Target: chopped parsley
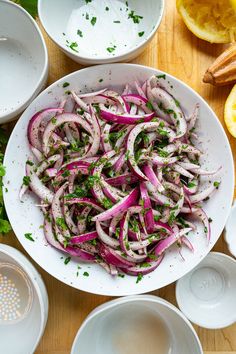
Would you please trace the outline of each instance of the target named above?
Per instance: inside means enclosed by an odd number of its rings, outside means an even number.
[[[60,227],[61,229],[65,231],[66,229],[67,231],[67,225],[66,227],[65,219],[61,217],[57,217],[56,220],[56,225]]]
[[[57,121],[57,120],[54,116],[51,120],[52,124],[54,124],[55,125]]]
[[[161,78],[166,79],[166,74],[162,74],[160,75],[156,75],[156,76],[159,80]]]
[[[114,23],[121,23],[121,21],[117,20],[115,21],[112,22]]]
[[[196,186],[197,185],[193,182],[189,182],[187,185],[188,188],[192,188]]]
[[[66,265],[70,262],[71,258],[72,257],[67,257],[66,259],[65,257],[64,264]]]
[[[154,215],[154,221],[158,222],[160,220],[161,216],[162,215]]]
[[[210,224],[213,220],[212,219],[212,218],[209,217],[208,220]]]
[[[107,47],[106,49],[109,53],[113,53],[111,52],[115,51],[116,47],[116,45],[111,46],[113,47]]]
[[[111,208],[113,205],[113,204],[110,199],[109,200],[106,196],[102,201],[103,206],[107,209]]]
[[[101,79],[103,78],[99,79],[99,83],[103,82],[103,79]]]
[[[84,276],[88,277],[89,275],[89,273],[85,271],[83,274],[83,276]]]
[[[77,42],[73,42],[69,45],[67,45],[70,49],[78,53],[78,50],[76,48],[78,47],[78,43]]]
[[[96,24],[97,18],[96,17],[92,17],[91,21],[90,21],[93,26]]]
[[[70,176],[70,171],[69,170],[65,170],[62,174],[63,177],[67,177]]]
[[[143,276],[142,272],[141,274],[140,272],[137,277],[136,284],[137,284],[142,280]]]
[[[141,19],[143,19],[143,16],[136,15],[133,9],[128,15],[128,19],[132,19],[135,24],[139,24]]]
[[[123,278],[126,276],[124,274],[120,274],[119,272],[118,277]]]
[[[25,186],[29,186],[29,185],[31,181],[30,177],[28,176],[24,176],[23,179],[23,183]]]
[[[141,32],[140,33],[139,31],[138,36],[141,37],[143,36],[145,32],[143,31]]]
[[[88,19],[89,21],[89,14],[87,12],[85,17],[87,21]]]
[[[27,165],[33,166],[34,164],[32,161],[28,160],[26,162]]]
[[[90,3],[91,2],[93,1],[91,0],[85,0],[86,4]]]
[[[109,11],[109,7],[107,5],[105,8],[106,11]]]
[[[213,184],[215,188],[216,186],[216,189],[218,189],[220,185],[220,182],[215,181]]]
[[[64,82],[62,86],[64,88],[69,86],[71,84],[67,82]]]
[[[208,232],[208,228],[206,227],[204,227],[204,233],[207,233]]]
[[[146,104],[146,107],[150,109],[150,110],[154,110],[153,105],[152,106],[151,102],[148,101]]]
[[[33,242],[35,241],[33,237],[32,238],[32,233],[25,233],[24,235],[26,239],[27,239]]]
[[[168,221],[169,225],[172,225],[176,217],[174,211],[171,211],[170,214]]]
[[[78,36],[83,37],[83,35],[82,31],[78,29],[77,31],[77,35],[80,35]]]

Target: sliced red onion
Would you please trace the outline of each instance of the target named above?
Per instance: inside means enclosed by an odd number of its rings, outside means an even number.
[[[91,135],[93,135],[92,131],[89,125],[83,118],[71,113],[65,113],[57,116],[53,121],[51,120],[47,125],[44,131],[42,147],[45,155],[47,156],[49,152],[49,140],[51,135],[55,130],[57,128],[63,124],[66,123],[72,122],[76,123],[80,125]]]
[[[90,198],[82,197],[84,198],[75,198],[67,199],[65,200],[65,204],[71,205],[76,204],[88,206],[90,206],[96,210],[96,211],[101,212],[103,211],[103,208],[94,200]]]
[[[123,213],[125,211],[131,206],[136,204],[139,193],[137,186],[136,188],[132,190],[129,194],[120,201],[114,205],[109,209],[95,216],[94,216],[92,220],[94,221],[98,220],[99,221],[103,221],[108,220],[119,214]]]
[[[84,234],[80,234],[79,236],[74,236],[71,238],[70,239],[70,243],[73,244],[78,244],[90,241],[95,239],[99,236],[98,235],[96,231],[92,231]]]
[[[103,259],[108,263],[120,268],[126,268],[134,266],[136,264],[133,262],[131,262],[126,259],[126,257],[122,256],[120,251],[116,251],[109,247],[102,244],[101,246],[100,244],[100,253]]]
[[[173,234],[169,236],[165,239],[160,241],[155,249],[155,255],[158,256],[160,255],[167,250],[170,246],[178,241],[180,237],[181,237],[191,231],[191,228],[184,228],[176,234]]]
[[[193,211],[193,214],[200,218],[204,226],[204,232],[206,235],[208,243],[210,242],[211,234],[211,228],[209,220],[204,210],[199,208],[195,211]]]
[[[115,249],[119,248],[120,245],[118,240],[115,239],[110,236],[103,230],[99,221],[96,221],[96,231],[99,238],[103,243],[112,248]]]
[[[151,202],[148,193],[147,188],[145,182],[141,182],[140,185],[141,200],[143,201],[143,205],[144,211],[143,210],[146,229],[148,233],[152,233],[154,230],[154,219]]]
[[[136,276],[149,274],[150,273],[156,269],[160,264],[162,261],[164,257],[164,255],[162,255],[156,258],[158,259],[155,261],[150,260],[145,262],[144,264],[141,263],[140,265],[128,268],[122,268],[122,271],[130,275]]]
[[[42,151],[42,147],[39,136],[39,127],[43,120],[52,118],[54,116],[58,113],[62,113],[63,112],[63,108],[46,108],[41,111],[36,113],[31,119],[28,125],[28,129],[27,133],[29,142],[33,147],[40,151]]]
[[[101,117],[105,120],[112,123],[125,124],[137,124],[141,122],[147,122],[151,120],[153,118],[154,114],[155,113],[151,113],[142,115],[132,115],[127,113],[120,115],[122,114],[116,114],[111,112],[107,110],[102,109],[101,112]]]
[[[211,185],[207,188],[199,193],[194,195],[190,195],[189,198],[191,202],[192,203],[194,204],[202,201],[211,195],[216,189],[216,188],[213,184]]]
[[[148,164],[143,167],[143,170],[146,176],[153,185],[157,190],[157,191],[162,192],[164,191],[164,187],[163,186],[158,179],[152,167]]]
[[[41,199],[47,203],[51,204],[54,196],[54,193],[49,190],[41,181],[33,170],[32,167],[27,164],[26,167],[26,175],[30,178],[29,185],[32,191]]]

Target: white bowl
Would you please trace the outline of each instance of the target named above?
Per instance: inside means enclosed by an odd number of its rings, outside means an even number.
[[[164,0],[131,0],[127,1],[113,0],[95,0],[91,1],[61,0],[38,0],[38,10],[40,19],[46,31],[53,41],[71,58],[77,62],[84,64],[97,64],[131,60],[142,52],[145,47],[150,41],[158,28],[160,24],[164,10]],[[137,15],[143,17],[138,20]],[[134,17],[129,19],[129,14]]]
[[[211,224],[212,234],[211,240],[208,245],[201,223],[196,223],[197,229],[188,236],[196,249],[193,254],[187,249],[183,249],[184,262],[180,256],[177,249],[173,247],[168,250],[163,261],[157,269],[143,278],[141,282],[136,283],[136,277],[128,276],[115,278],[106,273],[99,265],[80,263],[81,269],[76,277],[78,263],[78,259],[74,258],[65,266],[64,261],[65,255],[59,251],[47,245],[40,225],[43,225],[43,216],[39,208],[35,206],[39,201],[31,194],[27,194],[24,198],[24,204],[17,198],[25,171],[25,164],[30,152],[27,139],[27,126],[30,118],[37,111],[43,108],[56,106],[66,90],[80,90],[84,92],[92,89],[96,90],[106,87],[114,87],[121,91],[127,81],[131,83],[137,80],[142,82],[154,74],[163,75],[161,71],[155,69],[133,64],[107,64],[80,70],[65,77],[54,83],[38,96],[24,113],[18,122],[10,138],[6,151],[4,163],[6,167],[6,175],[4,179],[4,185],[9,184],[8,192],[4,191],[4,199],[9,218],[15,233],[25,249],[38,264],[53,276],[65,283],[79,289],[98,294],[118,296],[142,293],[158,289],[175,281],[195,267],[209,252],[221,234],[231,207],[234,187],[234,172],[232,155],[226,135],[219,121],[211,109],[203,99],[189,87],[179,80],[166,73],[166,79],[160,79],[162,84],[180,101],[186,113],[190,115],[196,103],[200,103],[200,113],[198,131],[200,131],[203,144],[199,146],[204,152],[204,160],[202,166],[213,170],[222,165],[222,169],[215,178],[222,181],[219,190],[211,196],[210,200],[204,203],[204,209],[213,220]],[[23,235],[28,232],[32,233],[35,242],[28,241]],[[83,276],[84,271],[89,273],[89,277]],[[65,82],[69,83],[69,87],[63,88]],[[213,143],[217,135],[217,144]]]
[[[232,324],[236,321],[236,261],[232,258],[222,253],[211,252],[198,266],[185,276],[178,281],[176,287],[176,297],[178,305],[180,309],[190,321],[202,327],[213,329],[223,328]]]
[[[22,253],[12,247],[2,244],[0,246],[0,263],[9,263],[17,266],[27,275],[32,287],[32,305],[26,317],[20,321],[12,324],[0,324],[0,353],[19,354],[33,354],[43,334],[46,325],[48,314],[48,298],[46,288],[40,275],[34,267]]]
[[[235,257],[236,257],[236,244],[235,240],[236,234],[236,201],[234,201],[234,203],[231,209],[231,211],[225,226],[224,238],[227,244],[229,250],[231,254]]]
[[[21,7],[10,1],[0,0],[0,66],[1,70],[0,75],[1,78],[0,83],[0,124],[4,123],[13,119],[25,109],[26,107],[41,90],[45,86],[48,73],[48,56],[46,46],[43,38],[38,26],[32,17]]]
[[[71,350],[71,354],[85,354],[89,353],[100,354],[111,354],[149,353],[162,354],[166,353],[171,354],[204,354],[200,342],[194,329],[190,323],[177,308],[168,302],[158,297],[150,295],[132,296],[117,299],[106,303],[98,307],[85,319],[76,336]]]

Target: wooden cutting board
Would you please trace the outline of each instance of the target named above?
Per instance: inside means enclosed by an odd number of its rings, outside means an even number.
[[[215,88],[202,83],[202,76],[207,68],[223,49],[222,45],[210,44],[198,39],[188,31],[177,12],[175,6],[175,0],[166,0],[165,13],[159,30],[146,50],[132,62],[161,69],[177,77],[192,87],[207,101],[217,114],[224,128],[223,115],[224,102],[232,87]],[[52,277],[36,265],[36,267],[42,275],[47,287],[50,305],[48,321],[44,335],[35,354],[69,354],[71,347],[76,332],[87,315],[97,306],[111,299],[111,297],[94,295],[79,291],[63,284]],[[236,354],[236,324],[222,330],[208,330],[195,326],[206,354]],[[44,32],[49,54],[50,67],[48,85],[69,73],[78,70],[82,67],[65,56],[48,37]],[[175,304],[175,286],[174,284],[159,290],[160,296]],[[0,237],[0,241],[15,247],[26,254],[13,233]],[[214,249],[218,251],[228,253],[227,248],[221,237]],[[232,149],[236,161],[236,140],[228,134]]]

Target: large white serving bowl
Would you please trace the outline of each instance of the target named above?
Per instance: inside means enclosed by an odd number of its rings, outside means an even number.
[[[64,263],[65,255],[47,244],[43,235],[43,231],[40,227],[43,223],[43,215],[35,204],[39,202],[32,194],[27,194],[24,198],[24,203],[21,203],[18,197],[22,179],[25,174],[25,164],[30,152],[27,139],[27,127],[30,117],[37,111],[43,108],[56,106],[66,90],[71,89],[84,92],[92,89],[96,90],[106,87],[113,87],[120,91],[126,82],[132,83],[136,80],[142,81],[154,74],[163,74],[163,72],[148,67],[131,64],[108,64],[106,65],[87,68],[70,74],[54,83],[38,96],[26,110],[18,122],[10,138],[6,151],[4,163],[7,172],[4,178],[4,185],[8,187],[8,192],[4,191],[4,198],[7,212],[14,231],[23,246],[34,260],[49,273],[63,282],[76,288],[93,293],[116,296],[143,293],[165,286],[177,280],[195,267],[209,252],[219,237],[223,229],[231,207],[234,187],[234,169],[231,149],[225,133],[215,114],[203,99],[196,92],[179,80],[166,73],[165,79],[160,79],[162,84],[179,100],[186,114],[190,114],[196,103],[200,103],[200,115],[197,131],[203,144],[199,146],[204,152],[202,159],[202,166],[211,169],[222,166],[219,173],[213,180],[221,181],[220,189],[204,204],[204,209],[213,220],[211,224],[212,233],[210,242],[208,245],[201,223],[197,224],[197,229],[188,236],[196,249],[193,254],[187,249],[183,249],[182,254],[185,260],[180,257],[177,248],[173,247],[168,250],[160,266],[153,272],[143,278],[140,282],[136,283],[136,277],[127,276],[123,278],[110,276],[100,266],[92,264],[84,264],[77,259],[72,259],[66,266]],[[23,235],[28,232],[32,233],[35,242],[28,241]],[[68,82],[70,86],[63,88],[63,82]],[[77,267],[79,262],[81,268],[77,277]],[[84,271],[88,272],[90,276],[83,276]]]
[[[43,37],[35,20],[21,7],[15,4],[11,1],[0,0],[0,93],[0,124],[5,123],[13,119],[22,112],[33,99],[45,86],[48,74],[48,58],[47,49]]]
[[[24,319],[16,323],[10,324],[0,324],[0,353],[13,354],[33,354],[35,351],[44,332],[48,316],[48,297],[46,288],[41,276],[36,269],[26,257],[21,252],[14,248],[4,244],[0,244],[0,263],[6,263],[18,267],[26,274],[27,278],[31,285],[32,289],[32,304],[29,312]]]
[[[64,53],[77,62],[84,64],[99,64],[131,60],[142,52],[156,32],[160,24],[164,10],[164,0],[99,0],[88,1],[82,0],[38,0],[38,7],[39,17],[44,28],[53,41],[59,46]]]
[[[133,347],[135,346],[134,340],[139,340],[139,346],[145,345],[145,340],[148,341],[144,336],[149,335],[149,340],[152,340],[152,336],[158,338],[158,334],[164,336],[167,331],[169,342],[168,349],[168,354],[203,354],[201,344],[195,331],[191,324],[179,310],[174,306],[161,298],[150,295],[144,295],[140,296],[130,296],[113,300],[99,306],[89,314],[78,331],[71,350],[71,354],[85,354],[89,353],[100,354],[117,354],[130,353],[130,342]],[[156,352],[160,353],[161,351],[154,347],[150,353]],[[148,321],[152,323],[155,328],[149,327]],[[140,352],[136,351],[138,353],[143,353],[141,347],[139,347]],[[160,329],[159,323],[163,323]]]

